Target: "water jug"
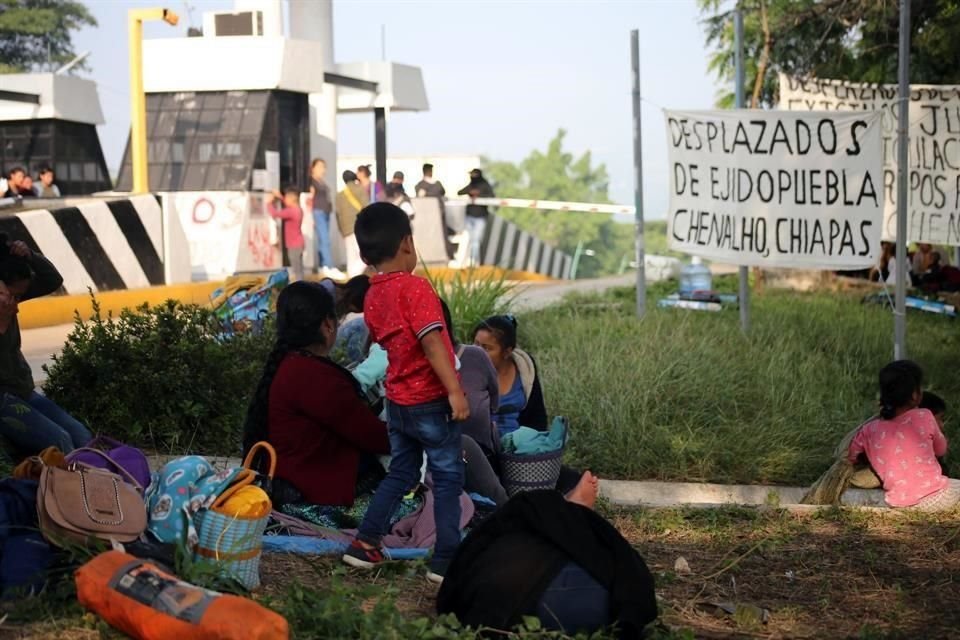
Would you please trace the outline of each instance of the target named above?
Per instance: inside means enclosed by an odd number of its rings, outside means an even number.
[[[697,291],[710,291],[712,288],[712,278],[711,273],[708,267],[704,265],[699,257],[693,257],[690,264],[683,267],[681,271],[679,292],[682,297],[689,296]]]

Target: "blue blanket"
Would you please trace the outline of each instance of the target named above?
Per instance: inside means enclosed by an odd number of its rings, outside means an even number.
[[[263,537],[263,552],[281,552],[308,555],[337,555],[343,553],[347,547],[346,543],[307,536],[285,535],[269,535]],[[431,549],[421,548],[400,549],[386,549],[387,554],[391,559],[402,560],[420,559],[426,557]]]

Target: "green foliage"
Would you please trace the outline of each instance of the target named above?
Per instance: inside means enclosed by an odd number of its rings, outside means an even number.
[[[146,305],[122,311],[118,318],[103,316],[94,298],[94,317],[87,323],[78,318],[62,352],[46,370],[49,378],[43,387],[48,396],[97,432],[152,450],[173,453],[198,452],[213,455],[235,454],[239,447],[243,418],[270,345],[271,330],[260,335],[242,334],[223,342],[211,310],[170,300],[153,308]]]
[[[15,73],[40,70],[51,71],[73,59],[76,55],[72,44],[72,33],[85,26],[97,26],[96,20],[83,3],[72,0],[0,0],[0,73]],[[87,67],[82,63],[73,68],[79,70]]]
[[[483,168],[499,197],[585,202],[599,204],[608,203],[608,177],[605,165],[593,166],[591,153],[587,151],[578,158],[563,149],[563,141],[566,133],[562,128],[548,144],[546,151],[535,150],[518,165],[507,162],[482,159]],[[567,212],[501,208],[497,213],[566,253],[573,254],[579,242],[597,252],[596,257],[583,257],[578,273],[581,278],[616,272],[624,255],[633,255],[633,225],[615,223],[612,215],[581,212]]]
[[[739,0],[744,15],[745,89],[749,105],[769,32],[769,63],[765,68],[757,106],[774,106],[778,100],[778,72],[866,82],[896,83],[899,15],[899,2],[871,0]],[[960,82],[960,67],[955,62],[960,56],[960,41],[954,36],[960,29],[960,0],[929,0],[911,3],[911,83],[954,84]],[[724,88],[719,91],[717,105],[723,108],[733,107],[734,58],[733,3],[722,0],[698,0],[705,29],[707,45],[714,48],[708,66]],[[763,16],[765,11],[767,19],[765,31]]]
[[[426,276],[438,294],[447,304],[450,309],[455,337],[462,343],[470,343],[472,329],[481,321],[491,316],[508,312],[514,297],[514,286],[506,281],[503,275],[499,276],[490,271],[469,269],[457,271],[453,277],[447,280],[436,277],[427,268]]]
[[[876,372],[891,359],[893,320],[888,309],[860,303],[859,295],[770,291],[752,300],[752,331],[747,338],[740,333],[736,310],[710,313],[652,308],[640,323],[633,317],[634,293],[628,288],[602,296],[578,296],[562,305],[521,319],[522,345],[538,359],[549,412],[569,416],[573,427],[569,463],[611,478],[802,484],[811,482],[833,462],[833,450],[843,435],[876,410]],[[945,318],[919,313],[910,315],[910,354],[924,367],[931,389],[944,396],[950,407],[960,404],[960,381],[955,374],[955,354],[960,343],[955,324]],[[676,284],[653,287],[649,293],[650,307]],[[960,474],[960,458],[951,455],[946,462],[949,475]],[[716,279],[719,290],[735,290],[735,277]],[[947,438],[958,437],[956,423],[948,417]]]
[[[339,569],[328,575],[318,570],[318,578],[315,583],[324,586],[309,586],[296,582],[288,586],[280,598],[268,600],[266,604],[285,617],[296,640],[311,640],[325,638],[349,638],[357,640],[455,640],[478,640],[491,634],[463,627],[452,615],[432,617],[404,615],[397,607],[398,588],[389,584],[347,585],[344,580],[344,571]],[[537,618],[527,618],[520,628],[510,633],[496,632],[496,637],[546,640],[562,640],[571,636],[544,631]],[[613,637],[607,633],[597,633],[590,636],[575,636],[584,640],[602,640]]]

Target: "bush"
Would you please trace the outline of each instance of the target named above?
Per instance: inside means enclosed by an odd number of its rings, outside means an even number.
[[[211,310],[170,300],[158,306],[123,310],[117,318],[102,315],[99,304],[94,298],[94,317],[86,323],[79,316],[61,354],[45,370],[49,376],[43,390],[50,398],[90,426],[92,430],[153,451],[172,454],[197,453],[212,455],[235,455],[239,452],[243,419],[272,340],[270,328],[261,335],[241,334],[223,342]]]
[[[463,343],[470,343],[472,329],[482,320],[491,316],[506,313],[515,297],[513,284],[506,281],[505,275],[498,275],[492,270],[467,269],[457,271],[451,278],[444,280],[426,270],[426,276],[442,299],[446,302],[450,309],[456,338]]]

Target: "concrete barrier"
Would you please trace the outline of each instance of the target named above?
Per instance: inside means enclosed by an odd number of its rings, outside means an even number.
[[[572,257],[521,230],[514,224],[494,214],[490,214],[486,227],[485,237],[481,245],[481,263],[505,269],[519,269],[544,275],[554,279],[569,279],[572,266]]]
[[[157,198],[151,195],[112,199],[83,199],[74,206],[20,211],[0,218],[0,231],[7,233],[12,239],[25,241],[32,249],[43,254],[57,266],[64,278],[63,294],[82,294],[91,289],[95,292],[142,288],[189,281],[189,268],[186,254],[175,249],[184,242],[182,232],[175,223],[165,223]]]

